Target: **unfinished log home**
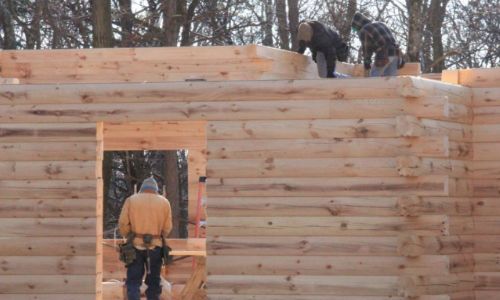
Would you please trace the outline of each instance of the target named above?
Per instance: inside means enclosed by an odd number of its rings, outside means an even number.
[[[397,78],[318,79],[315,65],[309,58],[290,52],[252,45],[228,47],[1,51],[0,124],[0,298],[12,300],[72,300],[123,299],[121,285],[109,279],[124,279],[125,272],[115,253],[102,247],[102,155],[106,151],[189,149],[189,220],[196,219],[197,177],[208,176],[206,210],[201,217],[208,222],[200,239],[170,240],[175,255],[206,256],[206,275],[192,272],[191,263],[170,266],[165,277],[172,285],[172,299],[196,299],[227,300],[499,300],[500,282],[500,69],[447,70],[441,75],[420,76],[419,65],[408,64]],[[358,77],[362,72],[360,66],[342,64],[337,70]],[[189,281],[194,278],[205,283],[205,290]]]

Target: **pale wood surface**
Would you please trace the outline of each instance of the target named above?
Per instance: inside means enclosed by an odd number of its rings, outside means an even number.
[[[500,105],[500,88],[496,87],[498,88],[474,88],[472,89],[473,93],[473,106],[495,106]]]
[[[7,142],[77,142],[96,141],[96,125],[91,123],[87,124],[52,124],[0,124],[0,142],[4,143]]]
[[[0,195],[0,199],[24,198],[49,199],[63,199],[72,198],[87,199],[97,197],[96,188],[97,183],[95,179],[93,180],[36,180],[32,181],[26,180],[4,180],[0,181],[0,188],[2,192]]]
[[[406,115],[396,117],[396,131],[398,136],[407,137],[432,136],[448,136],[451,141],[466,142],[472,142],[473,132],[473,127],[469,125],[444,121],[418,118],[414,116]],[[474,139],[475,137],[476,131],[474,131]]]
[[[96,178],[96,161],[61,161],[41,162],[31,161],[29,162],[0,162],[0,180],[45,180],[49,179],[56,180],[88,180]]]
[[[0,199],[0,218],[58,218],[93,217],[96,215],[97,204],[96,198],[91,199]]]
[[[20,142],[18,143],[0,143],[0,148],[2,152],[1,161],[72,161],[83,161],[100,159],[97,155],[97,142],[60,142],[28,143]]]
[[[472,105],[472,92],[471,88],[453,84],[421,78],[407,76],[398,77],[398,95],[405,97],[415,97],[438,96],[444,96],[448,97],[450,102],[453,103],[467,105]]]
[[[96,275],[47,275],[43,276],[37,275],[0,275],[0,290],[2,294],[68,294],[68,290],[72,292],[71,294],[77,294],[94,293],[95,298],[96,284]]]

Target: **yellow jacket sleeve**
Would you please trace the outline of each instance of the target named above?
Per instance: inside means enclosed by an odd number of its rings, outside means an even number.
[[[120,231],[124,238],[127,238],[131,231],[131,226],[130,222],[129,213],[130,200],[128,198],[125,202],[123,207],[121,213],[119,220],[119,227]]]
[[[162,236],[166,238],[167,238],[172,228],[172,217],[170,204],[168,202],[168,204],[165,209],[165,214],[166,212],[167,217],[163,226],[162,231]]]

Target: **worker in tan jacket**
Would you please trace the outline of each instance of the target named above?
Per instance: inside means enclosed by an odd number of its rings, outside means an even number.
[[[158,186],[156,182],[153,178],[148,178],[143,182],[139,193],[128,198],[125,202],[119,221],[119,230],[126,239],[131,233],[135,233],[133,244],[135,248],[136,258],[132,263],[127,266],[127,279],[126,283],[128,298],[130,300],[140,300],[140,289],[145,272],[148,271],[145,282],[148,287],[146,291],[147,300],[159,300],[162,289],[160,284],[161,280],[162,254],[162,236],[166,238],[172,228],[172,222],[171,209],[168,200],[158,194]]]

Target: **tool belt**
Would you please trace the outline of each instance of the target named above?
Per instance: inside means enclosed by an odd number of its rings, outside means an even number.
[[[171,263],[172,259],[171,255],[170,257],[170,252],[173,250],[167,245],[166,240],[163,236],[161,236],[162,240],[162,251],[163,261],[163,265],[168,265]]]
[[[128,237],[126,242],[123,244],[119,245],[119,252],[120,252],[119,256],[119,260],[125,263],[126,266],[129,266],[136,258],[136,252],[133,243],[133,241],[135,237],[135,233],[131,232]]]

